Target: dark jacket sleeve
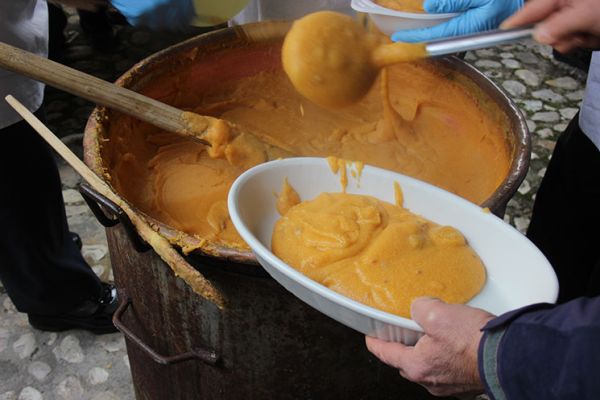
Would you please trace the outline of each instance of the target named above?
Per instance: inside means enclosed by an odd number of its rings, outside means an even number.
[[[593,298],[580,298],[558,306],[547,304],[536,304],[507,313],[491,321],[483,328],[484,334],[479,347],[479,369],[488,394],[492,399],[501,400],[523,399],[568,400],[600,399],[600,297]]]

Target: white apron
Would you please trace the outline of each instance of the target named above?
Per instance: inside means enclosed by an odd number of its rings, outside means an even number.
[[[48,9],[46,0],[0,0],[0,41],[31,52],[46,57],[48,48]],[[21,102],[31,111],[37,110],[42,104],[44,85],[36,81],[8,71],[0,69],[0,130],[21,120],[19,115],[4,100],[7,95],[11,94]]]
[[[588,74],[584,98],[580,114],[579,123],[582,130],[590,139],[600,151],[600,51],[593,52],[591,65]]]

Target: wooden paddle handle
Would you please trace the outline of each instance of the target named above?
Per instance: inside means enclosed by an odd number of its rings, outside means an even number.
[[[194,128],[189,122],[182,118],[183,111],[125,88],[116,85],[34,54],[0,42],[0,67],[29,77],[93,102],[125,113],[168,131],[186,135],[199,136],[198,132],[194,132]],[[209,126],[213,119],[200,116]]]

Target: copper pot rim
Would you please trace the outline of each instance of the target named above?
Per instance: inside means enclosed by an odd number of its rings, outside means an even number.
[[[437,62],[458,72],[478,85],[497,105],[509,118],[510,130],[516,134],[508,138],[513,143],[513,157],[507,176],[489,198],[482,202],[481,207],[486,207],[499,214],[503,214],[506,205],[526,176],[531,152],[531,140],[525,118],[516,104],[505,91],[473,66],[454,56],[436,59]],[[199,35],[155,53],[137,63],[117,79],[115,84],[128,87],[145,76],[146,72],[151,70],[157,65],[170,58],[175,58],[190,52],[207,43],[226,43],[233,48],[239,45],[281,40],[289,28],[291,22],[261,22],[225,28]],[[260,265],[251,250],[224,246],[180,231],[152,217],[130,204],[132,209],[140,215],[158,232],[186,254],[191,253],[195,255],[211,257],[223,261],[253,265]],[[83,144],[84,148],[84,162],[110,185],[110,177],[105,168],[100,153],[100,142],[99,138],[103,137],[103,126],[110,120],[109,111],[104,107],[96,107],[92,112],[85,127]]]

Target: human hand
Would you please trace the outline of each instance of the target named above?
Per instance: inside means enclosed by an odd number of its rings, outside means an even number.
[[[387,342],[366,336],[367,349],[385,363],[399,370],[401,376],[423,386],[433,395],[440,396],[483,393],[484,387],[478,372],[477,356],[479,343],[483,335],[481,329],[494,315],[479,309],[457,304],[447,304],[438,299],[424,297],[414,300],[411,307],[412,318],[424,329],[425,335],[413,346],[408,346],[398,343]]]
[[[153,29],[182,29],[188,27],[191,21],[195,17],[195,12],[192,0],[111,0],[113,6],[127,19],[129,23],[135,26],[147,26]]]
[[[503,28],[527,25],[537,23],[533,35],[534,39],[541,43],[550,45],[560,52],[567,52],[577,47],[600,48],[600,0],[530,0],[521,10],[502,24]]]
[[[426,13],[463,13],[448,21],[432,27],[398,31],[391,35],[392,41],[411,42],[426,42],[445,37],[466,35],[472,33],[494,29],[523,5],[523,0],[425,0],[423,6]]]

